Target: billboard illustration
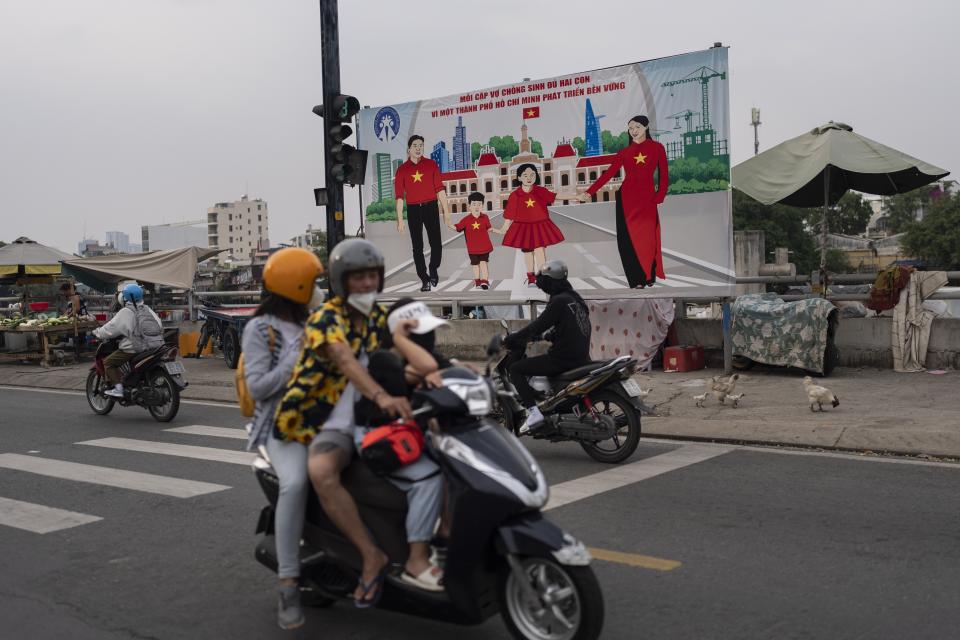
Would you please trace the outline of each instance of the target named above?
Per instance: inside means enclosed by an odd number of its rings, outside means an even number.
[[[729,148],[729,81],[727,48],[717,48],[598,70],[471,91],[457,95],[365,109],[359,113],[358,146],[370,152],[362,195],[367,237],[383,249],[387,259],[387,293],[435,292],[439,296],[481,300],[493,291],[516,300],[537,297],[528,277],[544,260],[563,259],[569,267],[571,283],[582,293],[609,293],[612,299],[630,289],[647,297],[699,297],[732,295],[734,284]]]

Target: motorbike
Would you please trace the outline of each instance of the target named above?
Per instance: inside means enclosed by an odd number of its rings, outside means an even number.
[[[530,431],[529,436],[554,442],[576,441],[592,459],[605,463],[619,463],[629,458],[637,448],[641,435],[641,414],[653,412],[641,399],[641,387],[631,377],[637,368],[637,360],[627,355],[601,362],[594,362],[549,378],[538,376],[531,377],[531,386],[539,393],[538,406],[546,419]],[[509,364],[525,356],[525,351],[506,350],[495,367],[492,378],[498,400],[500,418],[507,429],[518,435],[526,413],[508,374]],[[507,330],[508,324],[501,319],[501,326]]]
[[[432,592],[419,589],[398,579],[409,551],[405,535],[406,496],[356,457],[342,474],[342,484],[353,496],[362,518],[380,547],[390,556],[392,567],[379,587],[384,591],[377,607],[434,620],[467,625],[479,624],[498,612],[513,636],[519,640],[594,640],[600,636],[604,617],[603,596],[590,564],[591,558],[584,544],[551,522],[540,512],[548,500],[548,486],[539,465],[514,436],[488,417],[494,403],[487,364],[487,378],[460,366],[441,371],[442,387],[415,392],[412,400],[416,424],[426,433],[427,452],[438,464],[446,482],[452,529],[444,559],[444,592]],[[301,589],[304,605],[322,607],[351,598],[363,566],[358,552],[328,519],[311,488],[301,546]],[[279,483],[264,450],[253,464],[257,479],[270,504],[262,510],[256,531],[263,536],[256,548],[256,559],[271,570],[278,570],[273,528]]]
[[[122,406],[140,406],[146,408],[154,419],[160,422],[169,422],[177,415],[180,403],[180,392],[187,387],[184,365],[178,360],[179,348],[166,344],[138,354],[120,368],[125,396],[121,399],[108,396],[103,393],[114,386],[105,378],[105,358],[117,348],[117,340],[110,340],[100,344],[96,351],[94,364],[90,368],[86,382],[86,398],[91,409],[99,415],[109,414],[118,403]]]

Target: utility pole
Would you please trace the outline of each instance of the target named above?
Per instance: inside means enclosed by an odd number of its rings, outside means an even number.
[[[321,36],[323,116],[325,124],[324,165],[326,197],[327,256],[331,254],[333,247],[344,238],[344,191],[342,183],[332,178],[331,171],[334,161],[328,140],[330,136],[329,126],[337,121],[334,111],[334,97],[340,94],[340,74],[337,0],[319,0],[321,19]]]
[[[754,129],[755,139],[754,143],[755,153],[756,156],[758,154],[759,150],[758,127],[761,125],[760,116],[760,109],[755,107],[751,109],[751,124]]]

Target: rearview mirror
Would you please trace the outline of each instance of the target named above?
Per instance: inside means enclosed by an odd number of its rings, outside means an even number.
[[[490,342],[487,348],[487,353],[488,357],[492,357],[499,353],[502,349],[502,345],[503,339],[501,335],[497,334],[491,338]]]

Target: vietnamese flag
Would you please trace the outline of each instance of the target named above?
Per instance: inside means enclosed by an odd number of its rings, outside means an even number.
[[[540,106],[532,106],[524,108],[523,113],[523,120],[540,117]]]

